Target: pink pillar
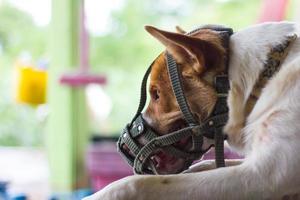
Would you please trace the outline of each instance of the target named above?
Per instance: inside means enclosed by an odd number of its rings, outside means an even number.
[[[284,20],[286,12],[287,7],[289,0],[264,0],[263,2],[261,11],[260,16],[258,20],[258,24],[259,23],[270,21],[279,21]]]
[[[88,32],[86,28],[85,20],[84,0],[80,0],[80,5],[79,9],[80,19],[79,17],[80,22],[79,33],[80,33],[79,40],[79,65],[76,71],[70,73],[63,74],[60,78],[60,83],[63,84],[68,85],[72,87],[78,87],[85,86],[92,83],[102,85],[106,84],[106,77],[102,75],[92,74],[89,71],[90,67],[89,58],[89,36]]]
[[[86,27],[85,11],[84,2],[86,1],[82,0],[80,10],[80,49],[80,68],[82,71],[83,72],[87,72],[89,69],[89,36]]]

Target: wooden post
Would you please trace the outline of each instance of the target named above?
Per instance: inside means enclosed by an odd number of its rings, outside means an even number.
[[[50,43],[51,53],[51,64],[49,70],[49,116],[47,138],[46,143],[50,167],[51,181],[53,192],[67,192],[77,188],[86,186],[86,175],[84,171],[83,158],[88,136],[87,125],[86,105],[84,95],[84,88],[71,88],[67,86],[59,84],[59,78],[63,73],[74,70],[79,67],[79,9],[81,5],[81,0],[52,0],[52,15]]]

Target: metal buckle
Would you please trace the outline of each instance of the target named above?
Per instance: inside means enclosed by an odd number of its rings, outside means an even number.
[[[226,74],[222,74],[224,75],[219,75],[215,76],[214,84],[216,89],[217,95],[219,97],[227,97],[228,95],[229,87],[230,89],[228,75]]]

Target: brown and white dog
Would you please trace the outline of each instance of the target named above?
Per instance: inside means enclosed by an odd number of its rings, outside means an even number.
[[[195,172],[172,175],[140,175],[132,176],[116,181],[90,197],[86,200],[161,200],[232,199],[279,199],[287,195],[295,196],[300,190],[300,136],[300,39],[296,39],[291,46],[288,54],[281,65],[280,71],[271,78],[264,87],[258,99],[249,101],[253,89],[265,64],[271,47],[282,42],[289,35],[300,35],[300,28],[295,23],[281,22],[279,23],[266,23],[253,26],[237,32],[230,37],[230,49],[229,76],[231,89],[228,96],[229,118],[224,130],[228,137],[228,143],[235,150],[246,157],[242,162],[227,162],[227,167],[215,169],[212,161],[201,163],[191,168],[187,172]],[[213,109],[217,98],[216,93],[212,85],[214,76],[225,70],[223,60],[225,51],[218,33],[211,30],[201,30],[190,36],[184,35],[180,29],[177,33],[163,31],[147,25],[146,30],[163,44],[181,67],[186,96],[192,111],[199,120],[205,119]],[[164,55],[162,54],[155,60],[152,70],[150,85],[151,100],[146,111],[143,115],[146,121],[159,133],[166,134],[175,127],[182,123],[182,116],[173,93],[167,71]],[[181,162],[172,158],[166,158],[160,162],[160,172],[171,173],[181,168]],[[178,145],[189,145],[187,140]],[[205,144],[209,145],[213,142],[206,139]]]

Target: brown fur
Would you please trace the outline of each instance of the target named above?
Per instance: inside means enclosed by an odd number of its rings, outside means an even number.
[[[173,33],[159,30],[153,27],[146,27],[146,30],[165,45],[168,52],[170,52],[178,64],[183,76],[183,81],[184,91],[191,109],[195,115],[200,121],[205,119],[213,109],[217,98],[216,93],[213,87],[213,77],[217,74],[224,72],[224,65],[223,60],[225,51],[221,44],[221,40],[217,33],[209,30],[205,30],[199,31],[192,36],[188,36],[177,33]],[[144,114],[146,120],[154,129],[163,134],[165,134],[179,121],[176,119],[182,119],[177,102],[173,93],[166,65],[165,57],[165,53],[162,53],[155,61],[152,67],[149,90],[151,95],[151,99],[146,111]],[[172,120],[173,117],[177,120]]]

